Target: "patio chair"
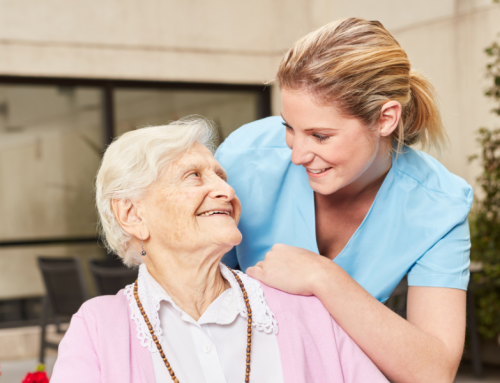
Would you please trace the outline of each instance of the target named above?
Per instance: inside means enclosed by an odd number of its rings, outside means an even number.
[[[60,323],[68,322],[72,315],[77,312],[80,307],[86,300],[90,298],[88,287],[83,273],[80,260],[75,257],[51,257],[39,256],[38,263],[46,290],[46,294],[43,301],[41,325],[40,363],[44,363],[45,357],[45,352],[47,348],[58,349],[58,343],[50,342],[46,339],[46,326],[50,323],[55,323],[57,334],[63,334],[65,331],[61,329]]]
[[[138,269],[131,269],[127,267],[118,259],[114,258],[111,258],[106,260],[91,260],[89,266],[94,280],[98,295],[115,295],[119,290],[132,283],[137,279],[138,273]]]
[[[466,303],[467,311],[467,325],[469,338],[471,357],[472,361],[473,373],[476,378],[483,378],[483,367],[482,363],[480,339],[478,334],[476,313],[475,310],[475,300],[474,291],[473,272],[471,272],[467,294],[467,299]]]
[[[385,304],[389,308],[405,319],[406,319],[408,286],[407,276],[405,276],[396,287]]]

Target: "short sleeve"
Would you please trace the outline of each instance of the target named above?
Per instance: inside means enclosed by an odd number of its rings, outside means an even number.
[[[469,282],[470,246],[470,235],[468,221],[466,216],[463,221],[457,225],[436,243],[421,257],[417,261],[411,268],[408,273],[408,282],[409,286],[444,287],[466,290]]]

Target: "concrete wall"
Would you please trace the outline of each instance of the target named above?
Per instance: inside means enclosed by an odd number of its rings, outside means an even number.
[[[40,348],[41,329],[38,325],[31,327],[27,327],[7,329],[0,329],[0,361],[20,359],[23,358],[34,358],[39,356]],[[47,341],[59,343],[63,335],[57,334],[55,325],[47,325]],[[48,348],[45,355],[49,358],[52,356],[57,355],[57,351]],[[35,369],[37,364],[35,364],[25,371],[24,374]],[[68,328],[68,324],[64,324],[60,327],[64,330]],[[4,378],[2,373],[2,383]]]
[[[270,79],[284,48],[296,37],[310,28],[303,16],[309,8],[304,0],[284,1],[257,0],[250,2],[237,2],[229,0],[205,1],[125,0],[75,0],[70,3],[58,0],[48,0],[40,3],[24,0],[0,0],[0,73],[27,75],[78,76],[84,77],[198,81],[260,83]]]

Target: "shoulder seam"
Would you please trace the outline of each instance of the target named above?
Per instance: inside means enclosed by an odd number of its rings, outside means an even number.
[[[466,198],[462,198],[439,190],[437,190],[430,188],[414,177],[407,173],[397,168],[394,168],[395,171],[399,173],[408,177],[416,182],[424,188],[429,191],[456,198],[463,202],[466,206],[471,205],[467,202]],[[468,195],[470,194],[471,190],[469,190]]]

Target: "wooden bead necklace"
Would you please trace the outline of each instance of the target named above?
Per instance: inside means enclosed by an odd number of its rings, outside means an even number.
[[[243,283],[238,275],[231,268],[230,270],[238,283],[243,294],[243,296],[246,306],[248,319],[247,326],[247,337],[246,362],[245,383],[249,383],[250,373],[251,346],[252,324],[252,312],[246,290]],[[179,382],[163,351],[162,347],[154,332],[154,330],[145,312],[138,295],[138,282],[136,279],[134,286],[134,296],[140,311],[145,321],[153,340],[154,341],[164,363],[167,368],[172,379],[175,383],[179,383]]]

